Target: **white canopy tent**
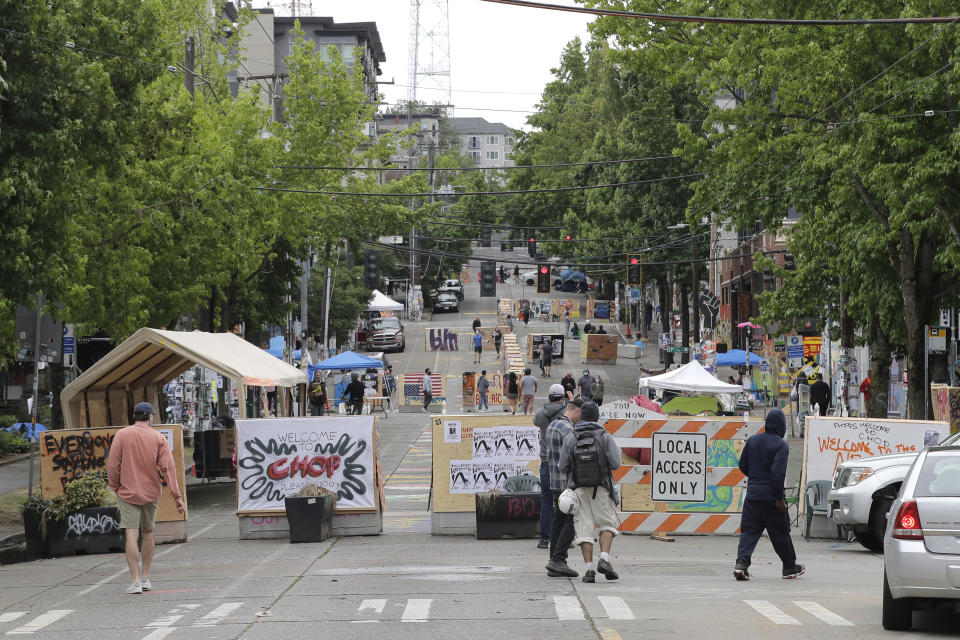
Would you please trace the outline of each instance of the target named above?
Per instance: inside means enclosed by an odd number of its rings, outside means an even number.
[[[661,389],[679,392],[712,394],[723,393],[739,393],[743,391],[742,387],[738,385],[733,385],[723,382],[705,370],[697,360],[693,360],[686,365],[660,375],[642,378],[638,381],[640,389],[648,388]]]
[[[401,311],[405,308],[403,304],[393,300],[378,290],[373,290],[373,297],[367,308],[368,311]]]

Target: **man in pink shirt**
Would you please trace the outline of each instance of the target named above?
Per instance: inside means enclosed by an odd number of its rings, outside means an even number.
[[[159,498],[163,489],[157,472],[159,468],[176,502],[178,512],[183,513],[184,503],[177,482],[175,464],[166,438],[151,428],[151,416],[156,413],[150,403],[142,402],[133,407],[134,424],[119,431],[111,443],[108,462],[108,479],[110,488],[116,492],[119,499],[120,527],[125,530],[126,541],[125,550],[129,569],[133,578],[133,584],[125,590],[129,594],[139,594],[152,588],[149,577],[154,551],[154,526]],[[142,545],[138,550],[138,539],[142,534]],[[139,567],[142,558],[142,573]]]

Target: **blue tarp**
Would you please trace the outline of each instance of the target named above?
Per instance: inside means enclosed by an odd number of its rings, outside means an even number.
[[[346,351],[329,358],[310,368],[316,370],[347,370],[377,368],[383,368],[384,365],[382,361],[365,355],[356,353],[352,351]]]
[[[585,281],[587,277],[581,271],[574,269],[568,269],[561,272],[561,282],[565,283],[570,280]]]
[[[19,423],[15,423],[6,429],[8,432],[21,434],[25,438],[32,441],[34,438],[32,428],[32,423],[24,422]],[[44,425],[38,423],[36,426],[37,433],[48,430]]]
[[[277,358],[282,359],[285,346],[285,340],[283,336],[277,336],[270,339],[270,347],[264,350]],[[294,351],[294,361],[299,361],[301,357],[301,350],[298,349]]]
[[[746,362],[746,351],[738,349],[734,349],[722,354],[716,354],[716,366],[745,366]],[[751,351],[750,356],[750,365],[758,365],[767,361]]]

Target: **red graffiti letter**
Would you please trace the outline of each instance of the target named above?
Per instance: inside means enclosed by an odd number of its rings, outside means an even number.
[[[267,471],[268,475],[271,479],[278,480],[285,478],[288,474],[288,470],[285,466],[287,462],[287,458],[280,458],[269,465]]]

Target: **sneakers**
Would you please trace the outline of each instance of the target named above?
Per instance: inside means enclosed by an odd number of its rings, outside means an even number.
[[[142,594],[143,591],[142,586],[139,580],[132,583],[125,591],[126,594]]]
[[[148,577],[141,577],[140,582],[142,591],[146,592],[152,589],[151,583]]]
[[[567,563],[551,560],[545,565],[549,576],[554,577],[578,577],[579,573],[570,567]]]
[[[750,577],[748,570],[748,565],[737,561],[733,574],[737,581],[748,581]]]
[[[541,539],[538,543],[537,548],[540,549],[548,549],[550,544],[549,540],[543,540]]]
[[[582,578],[582,582],[587,583],[595,583],[596,579],[596,572],[592,569],[585,572]]]
[[[605,576],[607,580],[617,580],[619,577],[618,573],[614,570],[611,564],[608,560],[600,559],[597,565],[597,571]]]
[[[801,576],[805,573],[805,569],[804,565],[800,564],[795,564],[791,569],[783,568],[782,575],[783,579],[794,579]]]

